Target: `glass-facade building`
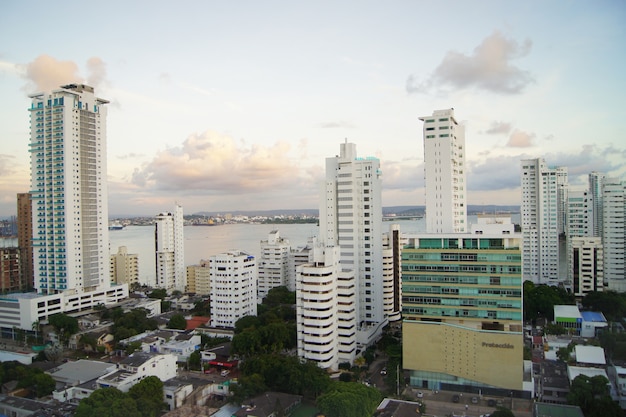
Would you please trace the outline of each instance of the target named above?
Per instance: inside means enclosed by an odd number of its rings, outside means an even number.
[[[405,369],[410,370],[411,385],[431,389],[452,389],[471,386],[485,388],[522,390],[523,370],[523,320],[521,234],[506,232],[500,235],[460,234],[408,236],[408,244],[402,249],[402,301]]]

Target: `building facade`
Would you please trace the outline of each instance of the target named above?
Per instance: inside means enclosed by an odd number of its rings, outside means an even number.
[[[604,291],[604,264],[603,247],[601,239],[597,237],[585,236],[583,237],[573,237],[568,240],[569,256],[569,271],[573,294],[578,297],[583,297],[588,293],[594,291]]]
[[[326,178],[320,196],[320,242],[328,246],[340,246],[340,261],[342,270],[355,270],[357,296],[355,304],[357,319],[357,343],[361,346],[369,346],[382,334],[382,329],[388,323],[383,304],[384,285],[381,278],[383,274],[382,267],[383,252],[382,239],[382,203],[381,198],[382,180],[379,159],[371,157],[357,157],[356,144],[346,142],[340,145],[340,155],[326,159]]]
[[[234,328],[236,321],[244,316],[257,316],[257,282],[258,274],[255,256],[243,251],[231,251],[212,256],[209,258],[211,286],[210,290],[211,310],[211,327]]]
[[[155,273],[156,279],[156,287],[166,289],[168,293],[176,290],[182,292],[186,291],[186,269],[184,263],[184,229],[183,210],[182,206],[176,204],[174,212],[163,212],[157,215],[155,219],[155,233],[156,269]]]
[[[19,247],[0,247],[0,293],[4,294],[23,290],[21,278],[22,278],[21,269],[21,251]]]
[[[299,357],[316,362],[321,368],[337,370],[339,364],[344,362],[353,363],[356,353],[356,312],[355,303],[356,293],[354,270],[342,270],[340,263],[340,248],[336,246],[326,246],[319,243],[312,248],[310,262],[299,266],[296,287],[297,346]]]
[[[603,209],[602,188],[605,176],[605,174],[594,171],[589,174],[589,190],[593,203],[593,236],[598,237],[602,237],[603,231]]]
[[[201,260],[199,264],[187,266],[187,291],[198,295],[207,296],[210,294],[210,265],[209,260]]]
[[[403,367],[410,372],[410,385],[423,388],[461,390],[465,387],[523,390],[523,360],[521,248],[521,235],[487,234],[408,235],[408,243],[402,251],[403,337]]]
[[[559,277],[559,262],[560,258],[559,231],[564,217],[563,204],[560,200],[564,194],[562,185],[566,183],[567,169],[560,167],[550,169],[542,158],[521,160],[521,187],[522,191],[521,206],[521,223],[523,239],[523,278],[538,284],[558,285],[564,278]]]
[[[21,289],[26,290],[34,288],[33,273],[33,257],[32,238],[33,234],[32,221],[32,205],[30,193],[19,193],[17,196],[17,216],[18,238],[18,246],[20,249]]]
[[[129,254],[126,246],[120,246],[117,253],[110,256],[110,264],[111,278],[112,282],[119,284],[126,284],[130,287],[139,284],[138,254]]]
[[[454,115],[454,109],[435,110],[432,115],[418,118],[423,122],[424,162],[424,171],[426,195],[426,233],[463,233],[468,230],[466,196],[465,151],[465,136],[464,127],[457,122]]]
[[[82,84],[69,84],[51,92],[31,95],[30,122],[31,185],[33,236],[34,284],[37,292],[43,295],[69,291],[76,293],[105,289],[110,286],[108,236],[106,124],[106,101],[95,96],[93,88]]]
[[[278,230],[272,230],[268,235],[267,240],[260,241],[261,255],[258,267],[258,298],[260,302],[271,289],[280,286],[287,286],[288,280],[289,256],[291,247],[288,240],[281,237]]]
[[[603,186],[603,232],[602,239],[604,247],[604,273],[605,283],[608,284],[608,289],[620,292],[626,291],[626,222],[625,218],[626,208],[626,182],[616,178],[605,178]]]

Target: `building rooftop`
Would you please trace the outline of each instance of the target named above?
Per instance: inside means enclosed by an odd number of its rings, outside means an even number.
[[[599,322],[606,323],[607,321],[603,314],[600,312],[584,311],[582,312],[581,313],[582,317],[585,322]]]
[[[591,378],[595,376],[603,376],[609,380],[607,373],[604,369],[588,367],[572,366],[568,366],[567,371],[569,380],[572,381],[579,375],[585,375]]]
[[[582,320],[582,316],[577,306],[575,305],[554,305],[554,315],[555,319],[558,318],[574,318]]]
[[[602,347],[594,346],[580,345],[576,345],[575,348],[576,362],[583,364],[606,365],[606,361],[604,349]]]
[[[60,382],[70,385],[80,384],[99,377],[111,371],[115,366],[115,364],[97,361],[87,360],[79,360],[77,361],[69,361],[60,365],[54,369],[47,372],[51,375],[54,380]]]
[[[534,411],[533,415],[536,417],[585,417],[581,410],[578,406],[555,404],[537,402],[534,406]]]

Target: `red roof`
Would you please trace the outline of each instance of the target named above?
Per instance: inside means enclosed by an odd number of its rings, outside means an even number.
[[[209,317],[197,316],[193,316],[192,318],[188,319],[187,320],[186,329],[184,330],[193,330],[202,325],[206,324],[210,319]]]

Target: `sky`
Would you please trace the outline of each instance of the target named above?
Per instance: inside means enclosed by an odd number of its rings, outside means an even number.
[[[317,208],[326,159],[337,155],[344,140],[356,144],[358,156],[379,158],[383,176],[383,207],[425,204],[422,123],[418,117],[431,115],[434,110],[454,108],[456,119],[465,126],[468,204],[520,205],[520,159],[544,158],[549,166],[567,166],[570,184],[584,188],[588,172],[597,171],[626,179],[626,75],[626,3],[620,0],[578,1],[374,1],[186,1],[28,2],[7,0],[0,3],[0,217],[16,214],[16,193],[29,191],[29,94],[48,91],[73,81],[93,85],[98,97],[109,100],[107,122],[109,215],[153,215],[181,203],[185,213]]]

